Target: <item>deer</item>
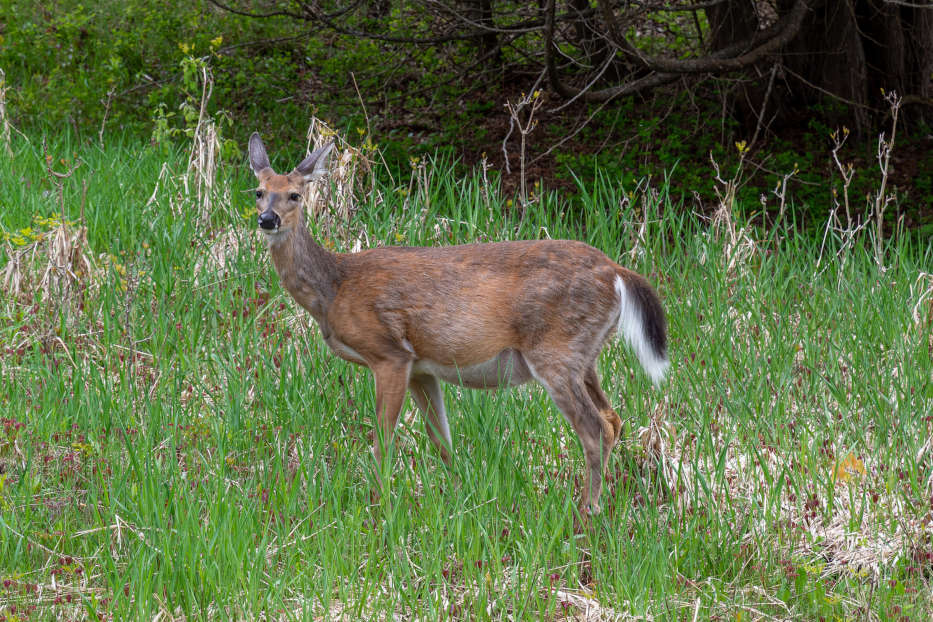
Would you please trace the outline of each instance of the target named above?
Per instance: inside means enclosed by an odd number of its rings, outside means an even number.
[[[407,392],[424,418],[428,437],[449,467],[453,444],[440,381],[474,389],[500,389],[538,381],[575,432],[582,447],[585,464],[580,510],[586,516],[600,512],[599,498],[610,453],[619,440],[623,423],[602,389],[595,363],[604,346],[612,336],[621,334],[656,387],[668,371],[666,316],[657,293],[643,276],[617,264],[596,248],[574,240],[527,240],[464,244],[438,247],[377,247],[354,253],[330,252],[314,240],[307,227],[303,198],[308,185],[325,177],[334,142],[314,150],[287,175],[274,172],[259,133],[252,133],[248,145],[248,161],[259,183],[255,191],[258,223],[282,287],[313,317],[328,348],[339,357],[370,369],[375,383],[374,459],[380,469],[390,447]]]

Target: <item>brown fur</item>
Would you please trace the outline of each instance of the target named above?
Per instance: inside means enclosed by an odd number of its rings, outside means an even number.
[[[517,384],[533,378],[541,382],[580,438],[587,466],[582,502],[585,509],[597,511],[603,474],[609,453],[620,437],[621,421],[601,389],[595,366],[599,352],[616,327],[621,308],[615,282],[617,277],[661,309],[654,293],[642,277],[614,263],[601,252],[581,242],[560,240],[503,242],[435,248],[387,247],[350,254],[332,254],[315,243],[306,228],[301,200],[294,200],[308,181],[322,174],[329,147],[314,152],[287,176],[273,173],[258,135],[250,139],[250,162],[259,180],[258,211],[277,215],[279,228],[268,236],[271,258],[286,290],[317,320],[325,340],[338,356],[369,367],[374,374],[379,437],[374,443],[374,454],[380,462],[394,431],[407,389],[424,415],[430,437],[446,462],[450,460],[450,441],[439,378],[468,386],[492,388]],[[666,348],[663,312],[655,324],[661,327],[662,346]]]

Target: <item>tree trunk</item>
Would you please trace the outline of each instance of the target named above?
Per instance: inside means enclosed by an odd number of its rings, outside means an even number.
[[[859,136],[872,132],[885,110],[880,90],[895,91],[909,102],[920,104],[904,113],[904,119],[931,117],[930,99],[933,86],[933,11],[890,3],[883,0],[812,0],[810,13],[797,36],[776,55],[759,64],[757,85],[743,88],[734,101],[738,118],[750,120],[757,118],[757,110],[751,109],[761,105],[769,68],[777,62],[783,70],[773,92],[769,109],[778,112],[778,123],[798,124],[808,114],[807,109],[818,102],[838,102],[839,106],[829,105],[828,123],[849,124]],[[706,10],[710,26],[710,51],[727,47],[751,36],[760,25],[751,0],[728,0]],[[795,0],[777,0],[778,15],[787,14]]]
[[[927,11],[917,10],[915,18],[917,26],[914,35],[916,43],[915,56],[911,59],[913,65],[917,68],[916,72],[919,76],[920,82],[918,89],[919,96],[928,101],[933,99],[933,11]],[[933,111],[927,110],[926,120],[933,123]]]
[[[784,88],[780,91],[782,109],[794,110],[799,114],[806,114],[806,109],[829,96],[848,103],[844,113],[858,136],[870,127],[870,97],[868,89],[868,67],[855,5],[859,0],[826,1],[813,11],[813,17],[808,19],[800,33],[784,51],[781,61],[789,71]],[[835,119],[837,123],[847,119]]]
[[[478,49],[480,57],[487,57],[492,62],[497,64],[501,62],[501,53],[498,34],[495,30],[496,26],[493,17],[492,0],[467,0],[465,12],[467,19],[474,23],[465,25],[467,30],[475,30],[477,26],[490,29],[478,39]]]

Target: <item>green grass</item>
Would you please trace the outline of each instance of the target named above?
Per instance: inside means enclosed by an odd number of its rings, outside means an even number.
[[[736,242],[671,205],[664,186],[628,202],[613,179],[601,176],[582,189],[584,222],[570,222],[560,198],[544,193],[520,215],[480,175],[459,180],[448,162],[427,163],[418,182],[382,183],[339,230],[316,222],[315,234],[341,248],[387,243],[444,244],[483,240],[570,237],[587,241],[655,282],[669,314],[673,373],[656,391],[621,343],[608,347],[599,362],[605,388],[625,420],[624,441],[611,460],[601,516],[575,534],[575,481],[583,470],[577,439],[541,389],[531,385],[496,394],[445,387],[454,441],[454,465],[442,465],[409,401],[405,406],[387,494],[371,506],[373,390],[369,373],[331,356],[312,323],[278,284],[250,214],[252,180],[244,166],[223,166],[213,206],[199,208],[180,183],[187,157],[110,137],[102,147],[64,135],[48,139],[55,170],[82,163],[62,185],[65,220],[88,225],[88,264],[66,288],[43,293],[49,234],[26,256],[30,234],[52,230],[61,207],[38,138],[13,140],[14,158],[0,159],[0,223],[6,239],[0,267],[19,257],[28,281],[15,296],[5,285],[0,304],[0,615],[4,620],[179,617],[195,619],[611,619],[616,615],[668,619],[925,619],[931,616],[933,476],[931,250],[929,241],[903,237],[889,243],[880,268],[863,233],[849,249],[831,235],[826,246],[781,224],[770,231],[736,228]],[[299,160],[269,145],[280,169]]]

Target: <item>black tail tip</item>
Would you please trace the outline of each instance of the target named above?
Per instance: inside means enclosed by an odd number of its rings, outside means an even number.
[[[646,339],[659,359],[667,359],[668,350],[667,327],[666,316],[660,299],[655,290],[643,276],[635,275],[627,283],[631,295],[642,316],[643,328]]]

